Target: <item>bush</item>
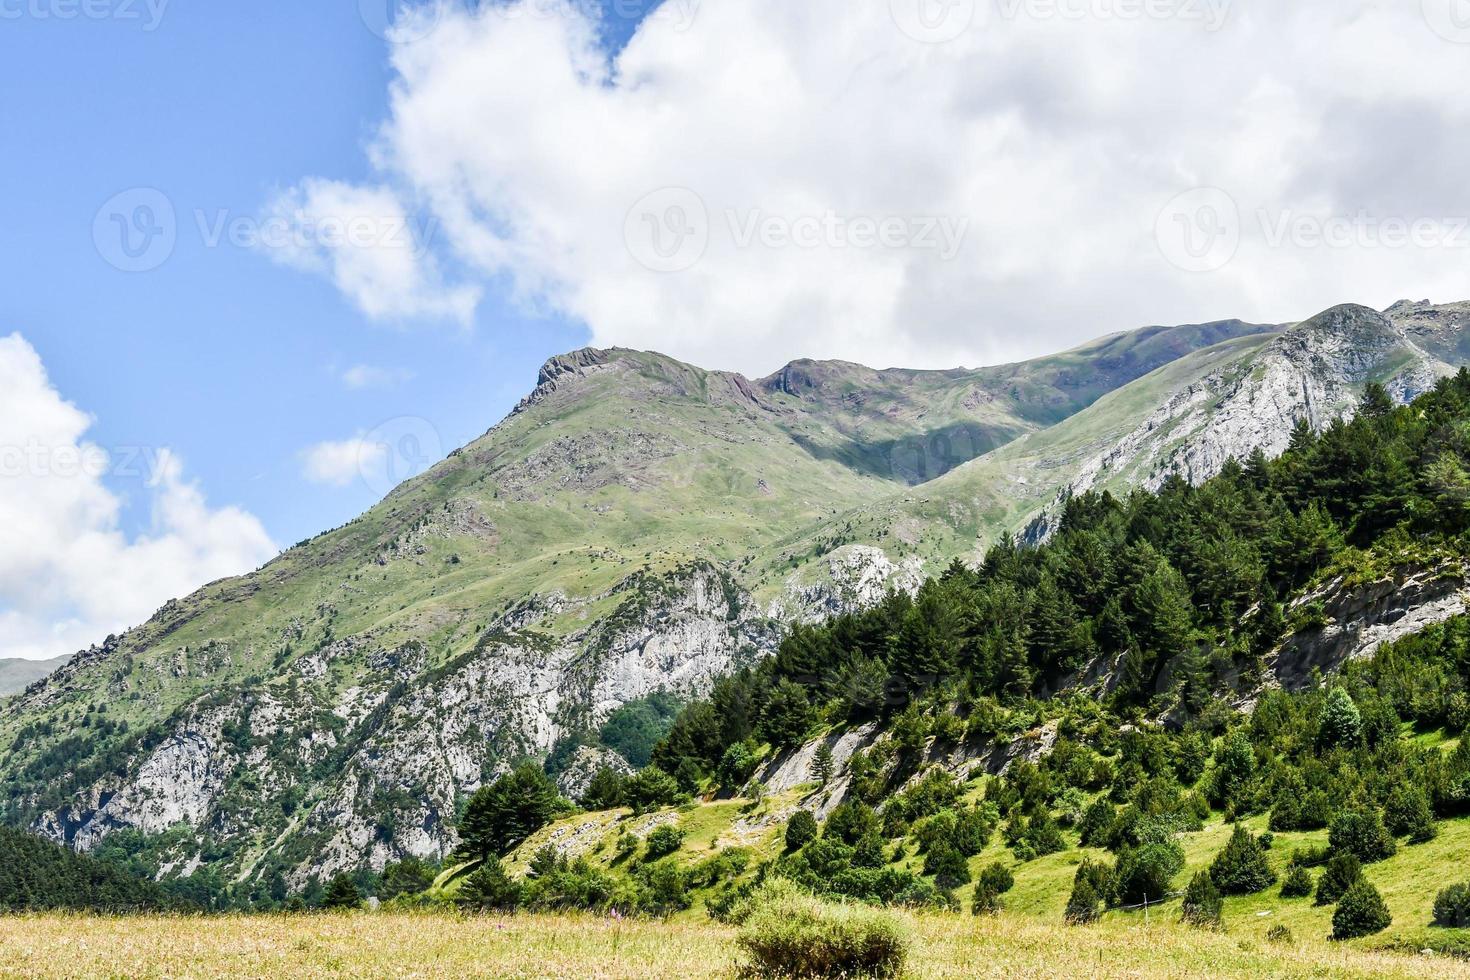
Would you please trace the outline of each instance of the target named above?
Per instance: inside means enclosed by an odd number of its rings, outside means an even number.
[[[1184,922],[1197,927],[1206,928],[1220,928],[1223,920],[1223,897],[1213,881],[1210,873],[1200,871],[1193,876],[1185,892],[1182,905],[1182,918]]]
[[[998,913],[1004,907],[1000,896],[1014,888],[1014,875],[1003,863],[994,862],[982,870],[977,883],[972,902],[972,912],[977,915]]]
[[[683,844],[685,837],[685,833],[670,824],[664,824],[653,830],[646,839],[646,857],[648,861],[653,861],[678,851]]]
[[[1245,827],[1237,824],[1230,840],[1210,866],[1209,875],[1213,885],[1226,895],[1241,895],[1252,894],[1265,890],[1276,881],[1277,876],[1270,866],[1264,849]]]
[[[1077,827],[1081,845],[1085,847],[1103,846],[1111,836],[1115,818],[1114,806],[1104,797],[1100,797],[1086,808]]]
[[[1334,913],[1332,938],[1340,940],[1361,937],[1381,932],[1391,924],[1392,918],[1387,907],[1378,891],[1368,881],[1359,879],[1342,897]]]
[[[817,837],[819,830],[816,820],[812,813],[806,810],[799,810],[789,819],[785,833],[785,844],[788,851],[797,851]]]
[[[354,909],[359,907],[363,900],[361,892],[351,876],[343,874],[333,879],[326,891],[322,907],[329,909]]]
[[[1335,856],[1328,861],[1324,872],[1318,882],[1315,903],[1320,906],[1336,903],[1354,884],[1361,880],[1361,864],[1353,855],[1344,853]]]
[[[625,783],[624,792],[626,802],[640,815],[658,808],[672,805],[678,801],[680,792],[677,782],[674,778],[655,766],[650,766],[640,772]]]
[[[1119,903],[1135,904],[1147,901],[1159,901],[1170,893],[1175,879],[1184,866],[1183,850],[1176,841],[1169,841],[1147,844],[1140,848],[1126,850],[1119,855],[1115,872]]]
[[[1384,823],[1387,830],[1395,836],[1406,837],[1414,844],[1425,843],[1433,839],[1437,833],[1434,815],[1427,794],[1418,786],[1399,784],[1390,793],[1384,808]]]
[[[457,896],[457,904],[469,911],[512,911],[520,905],[522,898],[522,886],[507,874],[499,858],[492,857],[484,862],[481,867],[466,878]]]
[[[1077,876],[1064,913],[1067,924],[1075,926],[1094,923],[1100,919],[1101,913],[1102,898],[1095,887],[1091,876],[1083,873],[1085,864]]]
[[[1333,851],[1350,853],[1365,865],[1391,857],[1396,851],[1396,843],[1385,827],[1379,811],[1375,809],[1358,809],[1344,812],[1332,821],[1329,833],[1329,841]]]
[[[1470,927],[1470,884],[1456,884],[1439,892],[1433,906],[1433,924],[1437,926],[1459,928]]]
[[[1293,864],[1288,870],[1281,887],[1279,895],[1283,898],[1298,898],[1310,896],[1314,887],[1314,882],[1311,874],[1305,867]]]
[[[1266,934],[1266,939],[1271,942],[1276,943],[1291,943],[1294,939],[1292,932],[1287,926],[1280,924],[1276,924],[1269,928]]]
[[[902,924],[892,914],[864,906],[830,904],[786,885],[767,886],[753,897],[753,907],[736,942],[751,958],[756,973],[795,977],[894,977],[901,973],[911,943]]]
[[[927,857],[923,873],[934,877],[936,886],[941,890],[948,891],[971,880],[967,859],[957,850],[945,843],[932,848]]]

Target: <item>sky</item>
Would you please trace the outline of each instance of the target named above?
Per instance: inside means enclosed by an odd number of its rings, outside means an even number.
[[[977,366],[1050,353],[1120,329],[1230,317],[1287,322],[1340,302],[1470,299],[1470,119],[1470,0],[609,0],[339,1],[257,4],[192,0],[0,0],[0,487],[0,657],[66,654],[143,620],[166,599],[265,562],[281,548],[353,518],[404,478],[486,431],[527,392],[546,357],[590,343],[660,350],[702,366],[762,375],[797,357],[843,358],[879,366]]]

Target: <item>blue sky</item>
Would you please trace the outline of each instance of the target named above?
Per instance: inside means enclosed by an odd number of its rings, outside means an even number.
[[[1118,330],[1237,317],[1260,323],[1299,320],[1338,303],[1470,298],[1470,189],[1455,163],[1470,154],[1470,102],[1445,96],[1470,85],[1470,29],[1454,0],[1170,0],[1146,5],[1032,0],[442,0],[416,0],[413,38],[384,38],[389,0],[0,0],[0,575],[0,657],[67,653],[143,619],[165,599],[261,563],[282,547],[353,518],[392,487],[370,452],[442,453],[478,437],[527,393],[544,358],[586,344],[658,350],[698,365],[761,376],[798,357],[840,358],[880,367],[973,367],[1053,353]],[[264,249],[213,237],[220,224],[274,218],[306,236]],[[73,473],[62,461],[90,443],[113,451],[112,465]],[[321,233],[330,218],[392,232],[343,243]],[[424,232],[406,243],[393,229],[405,219]]]
[[[300,3],[169,2],[153,31],[141,0],[138,19],[0,19],[0,141],[0,269],[0,335],[18,331],[38,350],[59,393],[97,419],[88,437],[105,447],[169,447],[181,455],[213,504],[235,503],[259,517],[277,543],[287,544],[348,519],[372,503],[377,493],[359,480],[343,487],[314,486],[301,478],[300,451],[320,441],[346,438],[398,416],[421,417],[439,429],[446,450],[478,436],[524,396],[546,356],[585,343],[586,330],[555,316],[527,316],[488,292],[469,330],[446,322],[370,323],[327,282],[226,243],[210,247],[196,217],[255,216],[271,196],[313,173],[353,180],[367,167],[364,147],[384,116],[389,77],[387,44],[366,27],[353,0]],[[112,195],[134,187],[156,187],[175,204],[179,231],[175,252],[160,268],[142,273],[122,273],[101,258],[92,238],[96,212]],[[124,527],[141,530],[150,519],[138,479],[111,480],[129,506]],[[352,391],[340,373],[358,364],[375,368],[392,382]],[[625,38],[634,22],[613,16],[609,33]]]

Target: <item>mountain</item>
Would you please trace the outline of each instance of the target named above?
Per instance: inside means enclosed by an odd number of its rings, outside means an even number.
[[[60,657],[48,660],[36,661],[17,659],[0,659],[0,698],[21,692],[31,684],[49,675],[66,663],[70,657]]]
[[[188,875],[206,862],[225,878],[301,886],[312,876],[410,854],[438,858],[454,844],[454,816],[465,795],[521,757],[565,753],[617,708],[666,690],[685,698],[705,692],[713,679],[773,651],[786,624],[872,604],[890,587],[907,588],[1004,533],[1043,523],[1067,490],[1152,481],[1172,467],[1201,479],[1246,435],[1252,411],[1261,432],[1350,411],[1368,380],[1389,380],[1401,398],[1463,360],[1465,308],[1402,304],[1384,314],[1348,306],[1288,328],[1232,322],[1139,330],[1026,364],[958,371],[878,371],[842,362],[797,362],[763,380],[699,369],[650,352],[584,350],[549,360],[530,395],[501,423],[349,524],[294,547],[260,570],[167,604],[145,625],[81,653],[0,716],[2,819],[87,851],[118,830],[136,830],[163,876]]]

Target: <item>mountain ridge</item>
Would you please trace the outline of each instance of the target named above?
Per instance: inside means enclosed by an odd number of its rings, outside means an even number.
[[[1248,361],[1283,335],[1279,327],[1223,321],[1115,335],[1046,359],[990,368],[929,372],[857,370],[839,362],[800,362],[757,382],[640,351],[584,349],[549,359],[532,393],[503,421],[345,526],[298,545],[261,569],[168,604],[148,623],[82,654],[0,718],[0,777],[7,789],[3,818],[86,850],[120,829],[143,832],[167,876],[187,873],[207,850],[241,880],[284,874],[295,884],[364,856],[376,866],[407,853],[441,857],[453,843],[452,818],[461,798],[520,757],[540,757],[602,723],[612,709],[664,690],[697,696],[717,676],[772,651],[784,625],[871,604],[890,586],[907,588],[1036,516],[1008,502],[1022,473],[1037,511],[1065,491],[1085,461],[1181,390]],[[1395,315],[1415,326],[1421,350],[1460,351],[1463,322],[1454,310],[1412,306]],[[88,722],[88,738],[62,735],[77,717]],[[1096,483],[1131,479],[1126,467]]]

